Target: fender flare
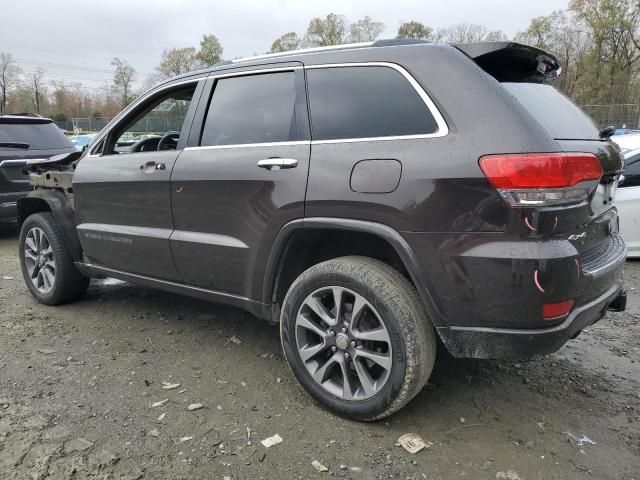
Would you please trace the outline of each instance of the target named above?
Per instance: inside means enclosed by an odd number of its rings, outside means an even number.
[[[75,212],[69,200],[62,191],[54,189],[44,188],[39,188],[29,193],[29,195],[18,200],[17,204],[18,216],[18,224],[20,228],[26,219],[30,214],[46,211],[42,205],[42,201],[46,204],[62,234],[65,241],[66,246],[74,261],[82,261],[82,247],[76,229],[76,221]]]
[[[421,265],[411,247],[398,231],[386,225],[374,222],[342,218],[324,217],[306,217],[308,218],[294,220],[284,225],[276,237],[268,258],[263,280],[262,299],[263,304],[271,304],[276,274],[282,256],[286,250],[289,239],[294,232],[300,229],[327,229],[346,230],[367,233],[375,235],[386,241],[395,250],[411,278],[418,292],[427,313],[435,328],[446,325],[443,318],[431,292],[434,291],[426,272],[417,266]]]

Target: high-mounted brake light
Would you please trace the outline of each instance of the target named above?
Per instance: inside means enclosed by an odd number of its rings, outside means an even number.
[[[589,195],[596,187],[603,173],[601,165],[597,157],[589,153],[535,153],[525,154],[486,155],[480,158],[479,164],[488,181],[495,187],[510,206],[546,206],[579,203],[587,199]]]

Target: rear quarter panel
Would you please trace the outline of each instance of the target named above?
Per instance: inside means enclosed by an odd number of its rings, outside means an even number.
[[[448,135],[438,138],[333,143],[313,141],[305,216],[350,218],[381,223],[398,230],[412,248],[428,278],[427,287],[437,310],[432,316],[436,326],[465,324],[527,328],[539,320],[539,310],[523,312],[517,298],[540,304],[540,295],[532,280],[532,272],[540,260],[576,253],[554,249],[540,250],[534,239],[511,256],[500,250],[502,242],[526,240],[532,232],[525,229],[526,210],[508,208],[488,183],[478,165],[479,158],[485,154],[559,151],[560,147],[514,97],[464,55],[451,46],[422,46],[371,49],[368,57],[358,61],[389,61],[403,66],[420,84],[438,107],[449,127]],[[349,178],[354,165],[364,159],[396,159],[402,164],[402,174],[397,190],[384,194],[358,193],[350,189]],[[575,268],[566,266],[574,261],[570,258],[565,265],[567,288],[575,284]],[[494,258],[479,258],[467,252],[478,251],[484,244]],[[344,61],[354,61],[354,52],[343,52]],[[316,63],[323,63],[320,55]]]

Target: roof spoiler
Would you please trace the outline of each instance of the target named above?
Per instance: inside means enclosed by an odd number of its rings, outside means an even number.
[[[467,44],[458,44],[452,45],[468,56],[486,72],[501,82],[549,83],[556,79],[561,73],[561,66],[555,56],[538,48],[513,42],[480,42]]]
[[[54,123],[51,119],[39,116],[15,115],[0,115],[0,124],[41,124]]]

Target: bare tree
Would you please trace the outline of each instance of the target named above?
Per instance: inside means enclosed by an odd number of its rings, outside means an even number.
[[[8,92],[12,88],[18,83],[20,72],[20,70],[15,63],[11,54],[3,52],[0,52],[0,114],[5,114]]]
[[[433,29],[428,26],[416,21],[410,21],[404,23],[399,27],[396,38],[401,39],[431,39],[433,35]]]
[[[122,107],[126,106],[131,101],[131,87],[136,77],[136,69],[125,61],[117,57],[114,57],[110,64],[115,68],[113,80],[114,87],[120,94]]]
[[[448,43],[472,43],[484,41],[495,41],[506,40],[506,35],[500,30],[494,31],[490,31],[486,26],[477,24],[465,23],[461,23],[443,29],[439,29],[437,33],[437,40]]]
[[[302,44],[302,41],[295,32],[289,32],[284,34],[273,42],[270,51],[271,53],[284,52],[299,49]]]
[[[316,47],[336,45],[346,43],[347,33],[347,23],[344,15],[340,15],[333,13],[329,13],[324,19],[320,18],[313,18],[310,22],[307,29],[304,40],[304,45],[308,47]]]
[[[373,41],[380,36],[385,29],[385,23],[373,21],[369,16],[365,16],[364,18],[350,25],[350,36],[349,38],[351,42],[368,42]]]
[[[223,48],[215,35],[204,35],[200,43],[200,49],[196,55],[197,58],[204,67],[208,67],[220,62],[222,59]]]
[[[26,88],[29,93],[33,106],[35,109],[36,113],[40,113],[43,106],[43,102],[46,97],[46,91],[44,83],[44,78],[45,72],[42,68],[38,68],[37,70],[29,75],[26,80]]]
[[[197,50],[193,47],[188,47],[184,48],[173,48],[169,50],[163,50],[161,61],[156,69],[162,78],[168,78],[195,70],[199,67],[199,61],[197,57]]]

